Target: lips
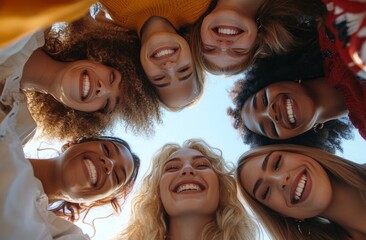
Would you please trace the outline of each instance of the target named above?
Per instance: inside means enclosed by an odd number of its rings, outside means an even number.
[[[196,181],[190,180],[192,181],[186,181],[180,182],[174,186],[173,191],[173,192],[178,194],[189,193],[198,193],[204,191],[206,188],[203,184],[197,181]]]
[[[79,91],[81,98],[82,101],[84,101],[88,99],[91,95],[93,87],[93,83],[91,78],[90,75],[87,70],[84,70],[80,76],[79,87]]]
[[[157,60],[161,60],[166,59],[173,56],[174,55],[178,52],[179,48],[180,47],[161,47],[153,52],[150,56],[152,58]]]
[[[236,27],[230,26],[217,26],[213,28],[212,27],[212,31],[217,35],[223,37],[228,37],[237,36],[243,33],[244,31],[241,29]]]
[[[282,95],[280,99],[279,100],[279,119],[283,124],[285,128],[290,129],[295,128],[297,125],[296,102],[291,98],[286,95]]]
[[[97,182],[98,178],[97,169],[95,165],[92,160],[88,159],[84,159],[84,161],[90,180],[91,185],[95,186]]]
[[[305,201],[309,194],[311,189],[311,180],[306,171],[303,171],[297,176],[291,189],[291,203],[294,204],[296,204]]]

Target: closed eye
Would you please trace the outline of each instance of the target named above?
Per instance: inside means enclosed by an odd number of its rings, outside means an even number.
[[[266,107],[268,106],[268,102],[266,90],[264,90],[264,92],[262,96],[262,102],[265,107]]]
[[[112,85],[115,80],[115,74],[113,70],[110,75],[110,85],[111,83]]]
[[[269,191],[269,187],[267,187],[264,192],[261,196],[262,200],[264,200],[268,197]]]
[[[281,162],[282,157],[280,154],[277,159],[275,161],[273,167],[274,170],[278,170]]]
[[[102,145],[103,149],[104,152],[107,157],[110,157],[110,151],[107,145],[105,144]]]
[[[273,122],[271,122],[271,131],[273,135],[273,136],[278,137],[279,137],[279,135],[275,126]]]
[[[117,184],[119,185],[120,184],[120,180],[117,173],[115,169],[113,171],[116,178]]]
[[[110,101],[108,98],[105,103],[105,104],[100,111],[101,113],[106,114],[110,112],[109,108],[110,102]]]

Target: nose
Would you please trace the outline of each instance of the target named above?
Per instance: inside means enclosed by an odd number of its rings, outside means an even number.
[[[217,39],[217,42],[221,48],[221,50],[225,49],[226,50],[233,42],[232,40],[224,39]]]
[[[278,122],[279,121],[278,116],[276,109],[276,107],[275,103],[271,103],[271,105],[270,103],[267,110],[269,118],[274,122]]]
[[[276,173],[278,172],[274,173],[269,177],[270,181],[272,181],[276,186],[280,190],[284,190],[289,184],[289,182],[290,176],[288,172],[286,172]]]
[[[191,165],[185,165],[181,170],[180,175],[183,176],[194,176],[196,175],[195,171],[192,167]]]
[[[162,68],[167,69],[167,70],[173,68],[175,65],[176,67],[176,62],[171,60],[169,60],[167,61],[162,63]]]
[[[96,89],[96,96],[101,97],[105,96],[109,96],[113,91],[113,89],[111,85],[112,84],[105,84],[103,81],[99,80],[98,85]]]
[[[101,164],[102,162],[102,167],[106,174],[109,175],[110,175],[113,170],[114,166],[114,161],[105,156],[101,156],[100,158]]]

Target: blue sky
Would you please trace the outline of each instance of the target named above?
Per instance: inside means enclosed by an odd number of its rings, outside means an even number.
[[[189,138],[200,138],[206,141],[209,145],[221,149],[225,160],[235,164],[240,155],[250,148],[243,144],[237,132],[232,128],[230,119],[226,113],[226,108],[232,104],[228,94],[233,84],[237,77],[218,77],[209,75],[207,81],[205,92],[199,104],[177,113],[165,112],[163,117],[164,123],[157,126],[155,135],[149,138],[143,137],[137,137],[130,133],[126,133],[122,127],[116,127],[115,131],[115,135],[124,139],[129,142],[134,152],[138,154],[142,160],[140,174],[138,178],[138,183],[140,182],[144,174],[148,169],[151,157],[158,149],[166,143],[171,142],[180,144],[185,140]],[[121,215],[99,220],[96,221],[97,234],[93,239],[104,240],[112,236],[127,221],[129,212],[129,202],[127,202]],[[363,155],[366,148],[366,143],[356,131],[354,141],[345,141],[343,145],[344,147],[344,153],[340,155],[353,161],[362,163],[366,162]],[[107,216],[110,212],[110,208],[104,207],[94,212],[100,216]],[[88,226],[78,222],[79,226],[83,227],[84,231],[92,235],[92,229]],[[264,240],[268,238],[264,234]],[[92,220],[94,215],[90,215]]]

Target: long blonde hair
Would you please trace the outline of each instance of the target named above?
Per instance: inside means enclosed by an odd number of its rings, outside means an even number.
[[[126,229],[120,235],[120,239],[139,240],[143,239],[156,240],[162,240],[168,232],[168,224],[169,218],[164,209],[159,193],[159,184],[164,164],[168,159],[171,154],[182,148],[188,148],[196,150],[202,153],[211,162],[213,169],[218,176],[219,182],[220,200],[215,219],[204,227],[202,232],[201,239],[218,240],[226,240],[237,239],[250,240],[255,238],[256,230],[256,226],[247,213],[237,196],[237,186],[233,176],[233,172],[225,163],[220,150],[212,148],[208,144],[201,140],[195,139],[191,139],[184,142],[182,146],[175,144],[167,144],[162,147],[154,157],[148,175],[145,176],[138,192],[133,201],[132,212],[132,216]]]
[[[330,220],[318,216],[307,219],[301,223],[301,228],[308,230],[313,234],[307,235],[307,233],[302,234],[298,229],[298,223],[293,219],[282,215],[269,208],[257,201],[240,185],[241,193],[256,215],[265,227],[273,239],[284,240],[282,239],[301,240],[307,239],[316,240],[343,240],[347,238],[347,233],[338,225]],[[366,165],[358,164],[319,149],[299,145],[283,144],[279,144],[255,148],[243,154],[239,159],[236,174],[239,179],[241,169],[248,160],[256,156],[259,156],[274,151],[283,151],[301,154],[312,158],[316,161],[327,171],[328,175],[358,190],[366,205]]]

